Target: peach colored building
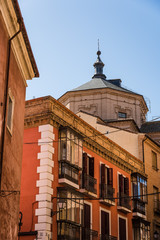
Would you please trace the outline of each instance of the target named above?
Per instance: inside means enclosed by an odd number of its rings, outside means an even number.
[[[18,232],[19,210],[20,189],[21,169],[23,143],[24,121],[25,95],[27,85],[26,80],[28,80],[38,76],[38,70],[33,55],[27,35],[21,14],[17,0],[1,0],[0,3],[0,78],[0,240],[13,240],[17,239]]]
[[[22,222],[22,227],[19,233],[19,239],[23,240],[28,239],[55,239],[61,240],[67,239],[76,240],[81,239],[121,240],[144,239],[149,239],[149,225],[146,219],[146,210],[145,212],[146,199],[137,199],[138,194],[142,195],[145,193],[147,185],[143,162],[138,159],[106,137],[53,98],[49,96],[31,100],[26,102],[24,139],[20,209],[23,215]],[[134,188],[134,198],[132,202],[129,196],[133,195],[132,190]],[[144,182],[140,190],[140,179]]]

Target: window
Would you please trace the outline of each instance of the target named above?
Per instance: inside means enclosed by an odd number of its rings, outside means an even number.
[[[110,228],[109,217],[109,213],[105,211],[101,210],[101,240],[105,240],[110,234]]]
[[[59,161],[66,161],[74,165],[76,165],[80,167],[81,169],[82,165],[82,141],[81,137],[68,128],[61,128],[59,134]]]
[[[60,206],[57,204],[58,209],[56,210],[60,212],[59,213],[57,215],[57,220],[65,221],[71,221],[78,224],[81,224],[81,209],[83,209],[83,199],[81,199],[81,195],[80,195],[76,192],[71,192],[64,188],[58,188],[58,199],[57,201],[59,202],[63,200],[64,201],[63,208],[61,211],[58,210],[60,210],[58,206]]]
[[[83,153],[83,165],[82,182],[82,188],[83,188],[91,192],[96,194],[97,192],[97,191],[96,187],[97,181],[94,177],[94,157],[91,157],[86,154],[88,153]]]
[[[159,192],[158,188],[154,186],[153,189],[154,196],[153,194],[154,200],[154,212],[160,214],[160,206],[159,195],[158,191]]]
[[[126,227],[126,219],[119,217],[119,240],[127,240],[127,236],[126,231],[127,230]]]
[[[92,229],[92,205],[85,203],[84,204],[84,214],[83,214],[84,216],[83,221],[82,236],[82,240],[90,240],[88,239],[97,240],[98,238],[98,232]]]
[[[133,208],[133,212],[140,213],[144,215],[146,214],[146,210],[145,205],[147,202],[147,182],[146,178],[138,173],[133,173],[132,176],[132,188],[133,194],[132,192],[133,198],[133,202],[132,200]]]
[[[153,150],[152,153],[152,167],[154,170],[158,170],[157,165],[157,155]]]
[[[92,176],[90,177],[94,177],[94,158],[92,157],[90,157],[86,154],[88,153],[83,153],[83,172],[86,173],[86,174]]]
[[[57,202],[57,235],[58,235],[57,239],[80,239],[80,235],[81,233],[80,228],[82,225],[82,216],[83,204],[83,200],[81,197],[81,195],[74,191],[72,192],[68,190],[66,189],[68,188],[58,188],[58,192],[57,197],[58,197]],[[63,202],[63,208],[60,208],[60,203]]]
[[[133,226],[133,237],[134,235],[133,239],[135,240],[139,239],[137,240],[150,240],[150,222],[147,221],[143,219],[138,218],[140,219],[134,219],[132,220]]]
[[[132,181],[133,197],[134,199],[138,199],[144,202],[147,202],[147,181],[145,177],[140,175],[141,174],[133,173],[132,176]]]
[[[119,192],[120,194],[124,194],[128,196],[129,194],[129,178],[125,177],[121,174],[119,174]]]
[[[8,105],[8,109],[7,122],[7,126],[10,132],[12,132],[13,120],[13,113],[14,103],[13,96],[12,98],[9,94]]]
[[[127,118],[127,114],[124,112],[118,112],[118,118]]]
[[[113,186],[113,169],[111,168],[106,167],[105,164],[101,164],[100,167],[100,174],[101,172],[100,177],[101,177],[100,182],[100,197],[105,198],[113,198],[114,191]],[[114,201],[113,199],[112,201]]]
[[[126,197],[129,196],[129,178],[125,177],[121,174],[118,175],[119,181],[119,187],[118,198],[119,196],[118,202],[118,206],[125,207],[123,208],[131,209],[130,202],[130,198]]]

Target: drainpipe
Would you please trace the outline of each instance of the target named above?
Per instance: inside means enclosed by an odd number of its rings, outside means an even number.
[[[8,54],[6,68],[6,83],[4,99],[4,114],[2,130],[2,138],[1,151],[0,168],[0,188],[1,190],[1,186],[2,170],[3,163],[4,149],[5,135],[6,123],[7,107],[8,94],[9,78],[10,62],[11,45],[11,41],[21,32],[21,23],[20,25],[20,30],[13,35],[9,40],[8,43]]]

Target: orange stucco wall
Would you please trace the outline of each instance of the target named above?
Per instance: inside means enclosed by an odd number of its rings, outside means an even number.
[[[35,217],[35,209],[37,208],[36,195],[37,193],[38,195],[38,189],[36,186],[36,181],[37,181],[39,177],[37,172],[37,168],[40,164],[38,158],[37,160],[37,155],[40,151],[40,147],[37,143],[40,138],[40,134],[38,131],[38,127],[34,128],[24,130],[24,139],[23,156],[22,167],[21,188],[20,209],[20,210],[23,214],[23,218],[22,221],[23,223],[21,231],[22,232],[34,231],[35,229],[35,223],[37,223],[37,217]],[[31,237],[29,238],[33,239],[36,237]],[[25,144],[27,143],[32,143],[30,144]]]

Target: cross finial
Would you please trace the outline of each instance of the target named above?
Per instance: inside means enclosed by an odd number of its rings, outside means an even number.
[[[98,52],[99,50],[99,38],[98,40]]]

